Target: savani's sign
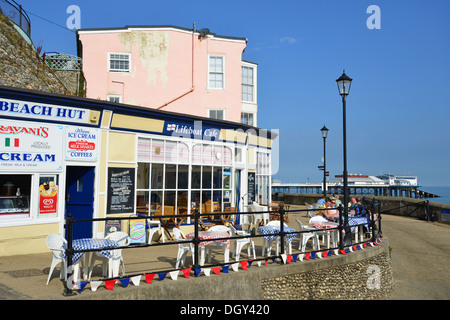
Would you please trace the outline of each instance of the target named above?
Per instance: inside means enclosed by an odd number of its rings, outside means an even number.
[[[72,127],[66,126],[66,140],[65,147],[66,145],[65,157],[66,159],[75,160],[93,161],[97,160],[98,154],[98,129],[88,128]]]
[[[28,171],[62,170],[62,149],[63,127],[55,125],[42,125],[35,123],[30,123],[0,119],[0,169]]]

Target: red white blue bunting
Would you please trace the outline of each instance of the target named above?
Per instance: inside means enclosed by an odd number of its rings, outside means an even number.
[[[232,263],[220,267],[200,268],[188,268],[165,272],[151,273],[133,276],[129,278],[125,278],[108,280],[86,281],[81,281],[76,283],[79,292],[80,294],[89,283],[92,291],[96,291],[101,284],[104,284],[107,290],[113,290],[114,286],[119,283],[124,287],[128,286],[130,282],[135,286],[139,286],[142,281],[142,277],[147,284],[151,284],[156,275],[161,282],[169,276],[173,281],[177,281],[180,271],[188,280],[192,270],[197,278],[202,272],[207,277],[211,276],[211,270],[214,274],[229,273],[229,267],[235,272],[242,270],[246,271],[256,262],[257,266],[261,267],[263,261],[251,259]],[[325,250],[292,254],[281,254],[281,259],[284,264],[288,264],[319,259],[329,258],[334,255],[347,255],[359,250],[363,250],[370,246],[374,247],[380,245],[381,239],[379,238],[373,241],[366,242],[348,247],[344,249]],[[271,259],[273,264],[278,257],[266,257],[263,260],[266,267]]]

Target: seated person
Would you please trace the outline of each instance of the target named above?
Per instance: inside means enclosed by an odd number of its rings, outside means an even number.
[[[329,221],[334,221],[339,215],[338,210],[334,209],[335,210],[329,209],[330,208],[335,208],[334,200],[327,198],[324,204],[320,206],[319,205],[319,209],[326,209],[328,208],[328,210],[322,210],[318,212],[321,215],[326,219]]]
[[[325,204],[325,198],[323,195],[317,202],[318,205],[320,206]]]

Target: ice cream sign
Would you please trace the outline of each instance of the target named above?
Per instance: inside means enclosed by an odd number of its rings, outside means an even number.
[[[63,126],[15,121],[0,119],[0,170],[5,169],[9,170],[28,171],[62,170],[62,150]]]
[[[97,160],[98,138],[98,129],[88,128],[66,126],[66,145],[65,158],[72,160],[93,161]]]

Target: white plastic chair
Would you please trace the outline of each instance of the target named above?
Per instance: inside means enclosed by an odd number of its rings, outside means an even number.
[[[262,221],[263,225],[267,225],[269,222],[270,218],[270,214],[268,211],[268,207],[259,205],[257,202],[253,202],[251,206],[252,213],[253,212],[266,212],[264,213],[259,213],[253,214],[253,224],[255,224],[256,228],[260,225]]]
[[[190,251],[192,251],[192,259],[194,260],[193,252],[192,248],[192,244],[188,243],[188,245],[186,246],[179,242],[178,247],[178,251],[176,264],[175,268],[178,269],[179,265],[184,266],[187,254]],[[176,228],[173,228],[173,234],[176,240],[179,241],[184,241],[185,237],[183,233],[180,229]]]
[[[60,274],[60,279],[64,278],[67,282],[67,261],[65,255],[65,251],[67,247],[67,242],[64,237],[58,234],[51,234],[47,236],[46,243],[47,247],[51,250],[53,257],[49,273],[48,279],[46,284],[48,285],[52,275],[54,269],[58,263],[62,263]]]
[[[162,221],[157,220],[147,219],[147,222],[149,227],[148,244],[150,244],[155,233],[155,232],[160,231],[163,242],[164,244],[165,240],[165,234],[164,236],[165,229],[162,227],[161,222]]]
[[[213,242],[205,246],[206,252],[207,250],[207,255],[208,263],[211,263],[212,253],[212,249],[215,248],[222,248],[224,251],[224,262],[227,263],[229,262],[229,247],[228,243],[216,241],[218,242]],[[208,231],[219,231],[226,232],[231,235],[231,231],[229,227],[221,225],[216,225],[208,229]]]
[[[298,250],[305,251],[306,245],[309,239],[312,239],[313,245],[313,249],[317,249],[318,250],[320,248],[318,235],[318,231],[312,231],[311,227],[305,226],[303,225],[299,219],[296,219],[297,223],[299,227],[299,231],[306,231],[311,230],[311,232],[302,232],[297,235],[300,237],[299,246]]]
[[[240,253],[242,249],[246,244],[247,246],[247,254],[249,258],[250,256],[250,246],[252,247],[253,251],[253,258],[256,259],[255,248],[252,238],[240,238],[235,240],[232,255],[232,257],[235,257],[235,260],[238,261],[240,256]],[[232,237],[239,236],[249,236],[250,234],[244,231],[236,231],[236,229],[232,226],[230,226]]]
[[[103,276],[106,276],[106,266],[107,268],[108,278],[117,277],[119,273],[120,264],[122,264],[122,274],[125,275],[125,270],[124,261],[122,255],[122,249],[110,249],[111,258],[107,258],[99,252],[96,252],[92,255],[91,266],[89,274],[89,280],[91,277],[92,271],[96,260],[99,260],[103,262]],[[114,232],[106,236],[105,239],[109,239],[117,242],[120,247],[130,245],[131,240],[128,234],[124,232]]]
[[[308,210],[307,213],[307,217],[311,218],[315,215],[315,211],[311,210],[315,208],[314,207],[312,204],[305,203],[306,205],[306,209]]]

